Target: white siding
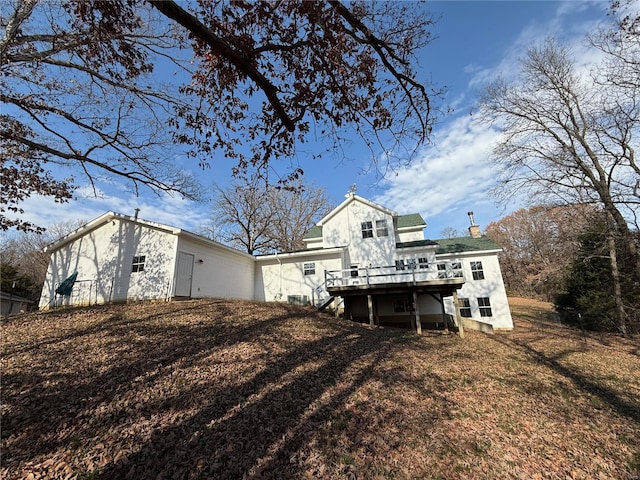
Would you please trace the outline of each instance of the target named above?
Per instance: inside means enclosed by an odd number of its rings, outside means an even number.
[[[395,249],[395,241],[393,217],[387,213],[358,201],[353,201],[329,219],[323,226],[323,247],[327,248],[343,246],[348,246],[348,253],[345,257],[345,269],[355,264],[361,267],[371,265],[375,266],[388,265],[393,265],[393,253]],[[387,236],[378,236],[376,229],[376,220],[382,220],[386,221],[388,232]],[[372,222],[373,238],[362,238],[362,222]]]
[[[338,270],[342,268],[341,264],[340,253],[331,255],[279,256],[258,257],[256,262],[255,299],[261,301],[286,301],[290,295],[307,296],[309,301],[327,298],[329,296],[324,287],[324,270]],[[315,263],[315,274],[304,275],[304,267],[305,263]]]
[[[205,241],[199,241],[192,238],[181,237],[178,244],[178,251],[194,255],[194,261],[191,294],[192,298],[229,298],[254,299],[254,258],[239,251],[235,252],[228,248]]]
[[[438,258],[456,259],[462,262],[464,274],[465,283],[458,293],[458,298],[469,298],[472,318],[492,324],[495,329],[509,329],[513,328],[512,318],[498,260],[497,254],[493,253],[469,253],[455,257],[450,255],[440,256]],[[481,317],[478,301],[478,297],[488,297],[490,301],[492,317]],[[482,261],[484,280],[474,280],[471,269],[471,262]],[[446,299],[446,305],[447,313],[454,314],[454,309],[452,299]]]
[[[400,232],[396,232],[396,238],[398,243],[409,242],[415,241],[424,240],[424,233],[422,229],[420,230],[413,230]]]
[[[172,280],[176,241],[175,235],[164,231],[151,228],[122,219],[113,219],[65,245],[52,253],[40,301],[40,308],[46,307],[54,296],[58,285],[75,272],[79,273],[70,298],[65,299],[65,304],[83,304],[140,299],[154,299],[167,298]],[[138,272],[132,272],[132,261],[134,256],[145,256],[144,269]]]

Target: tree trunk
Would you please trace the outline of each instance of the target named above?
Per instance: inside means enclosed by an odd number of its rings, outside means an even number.
[[[626,314],[622,297],[620,278],[620,274],[618,268],[615,236],[610,230],[607,236],[609,251],[613,286],[614,300],[615,301],[618,329],[623,336],[627,336],[626,321]]]

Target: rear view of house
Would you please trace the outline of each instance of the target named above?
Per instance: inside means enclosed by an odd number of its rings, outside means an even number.
[[[105,214],[50,246],[51,259],[40,303],[41,309],[55,303],[88,304],[120,301],[220,297],[313,304],[321,308],[331,305],[350,319],[377,325],[442,328],[467,326],[487,331],[513,328],[497,254],[501,248],[481,234],[471,217],[470,237],[431,241],[424,238],[425,220],[418,214],[402,215],[350,192],[344,201],[316,224],[305,237],[307,249],[297,252],[252,256],[184,230],[111,212]],[[77,277],[70,295],[56,295],[56,289],[74,273]]]

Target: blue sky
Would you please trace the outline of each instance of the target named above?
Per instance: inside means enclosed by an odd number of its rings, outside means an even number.
[[[351,184],[356,184],[358,194],[403,214],[420,212],[427,222],[426,238],[439,238],[444,227],[466,230],[468,223],[467,211],[474,210],[476,222],[483,227],[526,204],[526,199],[514,200],[508,205],[496,205],[489,192],[499,174],[489,161],[489,151],[498,133],[489,126],[480,124],[473,112],[477,95],[485,82],[496,74],[513,75],[517,68],[517,59],[523,56],[527,46],[551,36],[572,46],[577,57],[589,65],[590,55],[584,44],[584,35],[605,20],[609,1],[588,2],[575,0],[567,2],[537,1],[436,1],[427,3],[428,9],[441,18],[432,30],[437,38],[420,53],[419,72],[435,84],[449,88],[442,106],[453,106],[453,113],[442,117],[434,131],[432,144],[423,148],[410,165],[382,179],[370,170],[370,154],[356,145],[345,146],[348,158],[327,155],[321,160],[313,160],[301,151],[296,161],[305,170],[305,182],[325,188],[331,201],[339,205]],[[109,210],[132,215],[135,208],[141,208],[139,217],[195,231],[212,221],[209,205],[142,191],[140,198],[124,192],[115,185],[99,184],[99,198],[88,187],[79,189],[76,200],[60,205],[36,196],[25,201],[25,219],[44,225],[64,220],[90,220]],[[216,183],[224,187],[230,180],[231,164],[197,172],[205,187]]]

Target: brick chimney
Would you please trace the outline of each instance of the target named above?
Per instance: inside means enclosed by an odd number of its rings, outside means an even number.
[[[470,221],[469,233],[472,238],[478,238],[482,237],[480,227],[476,224],[475,224],[473,211],[472,211],[467,212],[467,213],[469,217]]]

